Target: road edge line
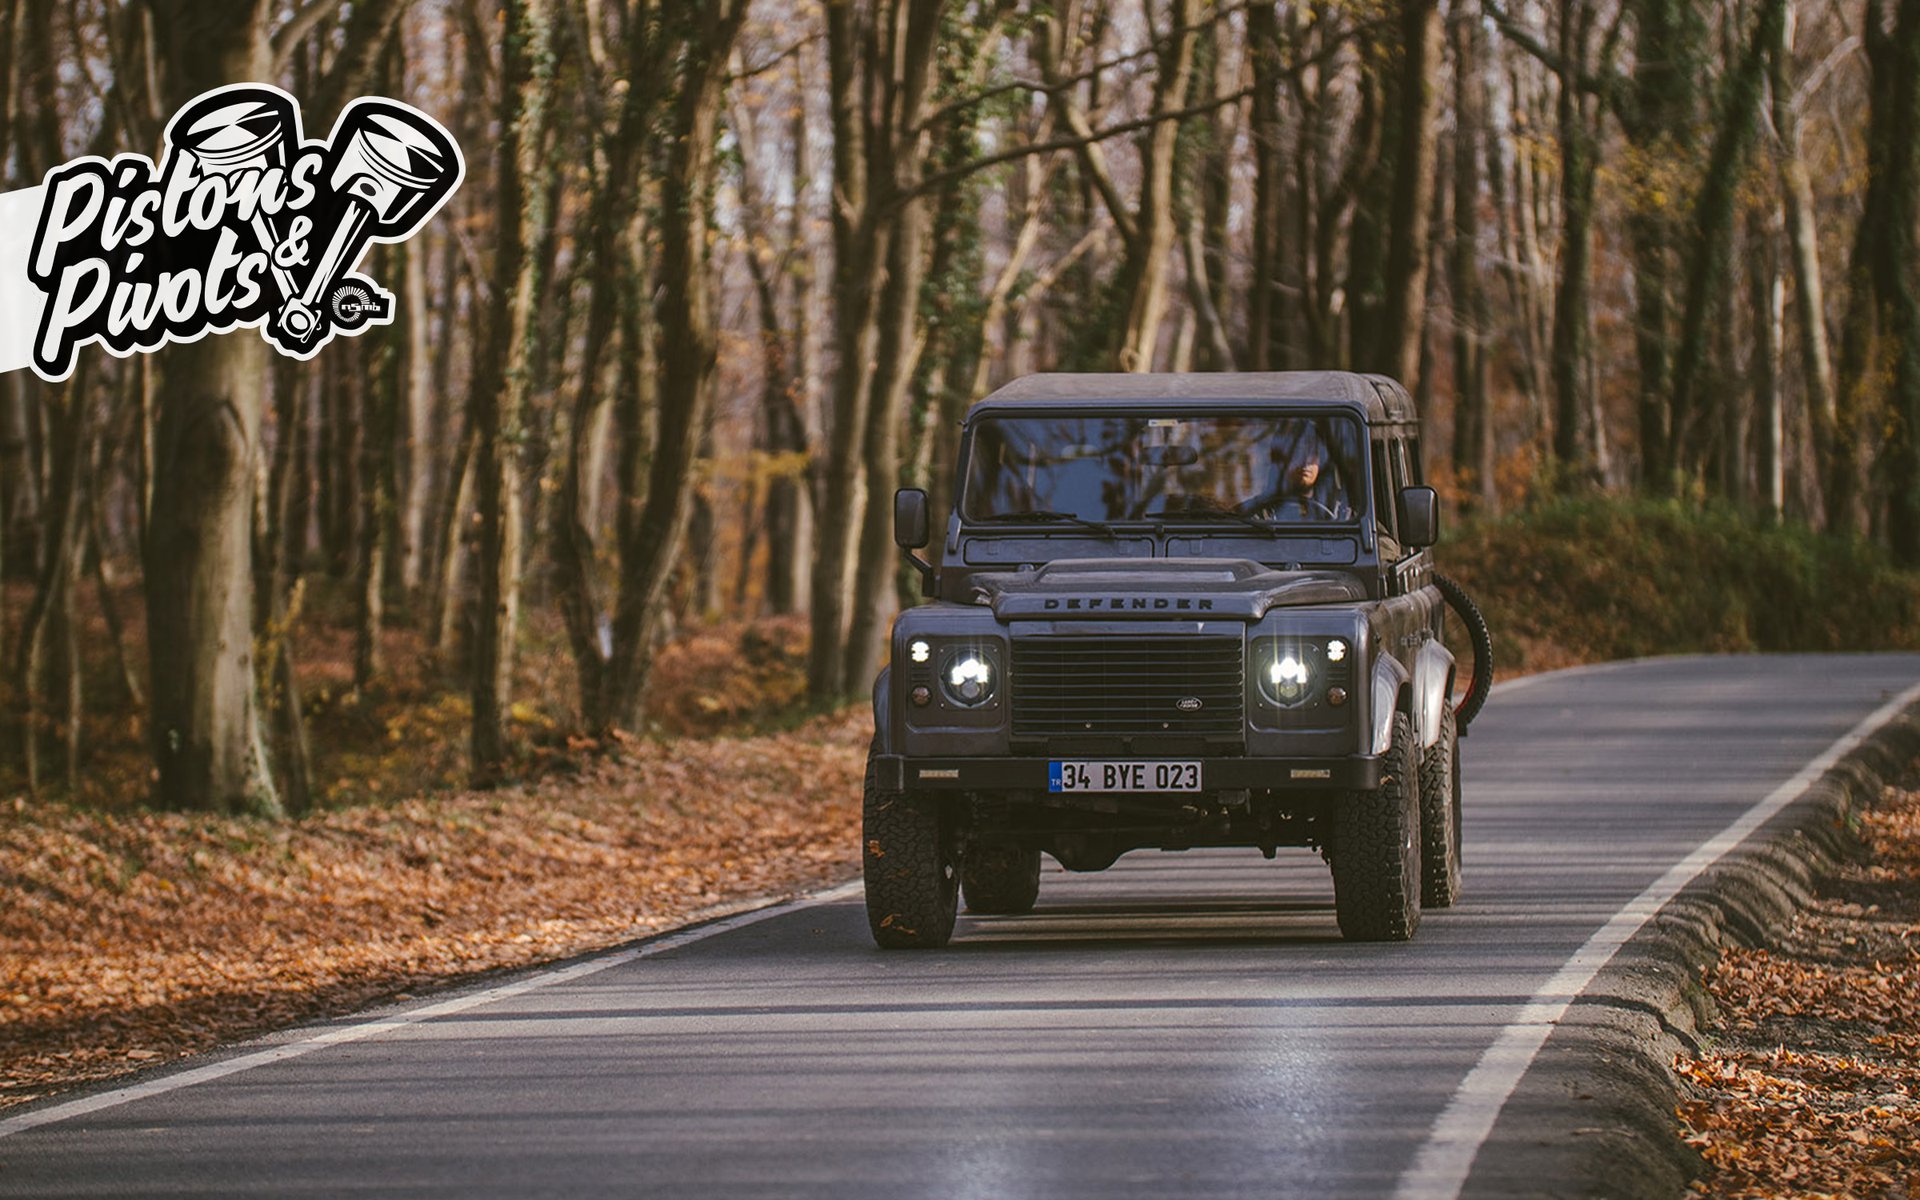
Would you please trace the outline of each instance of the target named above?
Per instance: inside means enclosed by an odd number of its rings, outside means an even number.
[[[1874,710],[1798,772],[1675,865],[1610,918],[1571,956],[1488,1046],[1454,1092],[1394,1188],[1394,1200],[1458,1200],[1478,1155],[1493,1131],[1502,1110],[1569,1009],[1619,951],[1688,887],[1796,801],[1807,795],[1822,778],[1920,700],[1920,683],[1916,683]]]
[[[344,1024],[331,1023],[297,1039],[113,1089],[0,1117],[0,1140],[34,1129],[304,1056],[329,1047],[358,1042],[440,1017],[453,1015],[559,983],[572,982],[635,961],[651,957],[780,916],[860,894],[860,883],[853,881],[708,921],[656,934],[639,943],[607,950],[560,966],[536,968],[509,981],[392,1014]]]

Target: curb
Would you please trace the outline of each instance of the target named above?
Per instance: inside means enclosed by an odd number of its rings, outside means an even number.
[[[1726,946],[1761,947],[1781,925],[1811,904],[1821,881],[1861,848],[1852,831],[1854,811],[1920,754],[1920,703],[1890,719],[1741,845],[1682,891],[1624,946],[1573,1004],[1508,1102],[1462,1192],[1470,1196],[1679,1197],[1701,1172],[1701,1159],[1679,1136],[1675,1115],[1685,1087],[1671,1069],[1675,1055],[1697,1053],[1706,1043],[1715,1008],[1699,977]]]

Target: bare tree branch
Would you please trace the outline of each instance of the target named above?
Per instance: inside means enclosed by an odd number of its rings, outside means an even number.
[[[1178,26],[1164,34],[1155,33],[1143,47],[1096,63],[1071,75],[1052,80],[1015,79],[953,100],[929,110],[916,127],[922,130],[938,124],[954,114],[1013,92],[1020,91],[1050,95],[1091,79],[1109,70],[1134,63],[1157,54],[1166,41],[1191,29],[1197,29],[1245,9],[1248,0],[1239,0],[1220,9],[1206,20],[1191,26]]]
[[[1603,75],[1592,74],[1582,66],[1571,66],[1541,41],[1538,35],[1512,18],[1496,0],[1483,0],[1483,7],[1506,39],[1534,58],[1560,78],[1570,80],[1580,91],[1599,97],[1612,107],[1622,81],[1610,71]],[[1617,42],[1620,27],[1620,15],[1616,15],[1607,37],[1608,50],[1602,59],[1610,68],[1612,57],[1612,48]]]
[[[312,112],[330,123],[352,96],[363,88],[395,33],[410,0],[356,0],[346,22],[341,49],[315,89]]]
[[[280,75],[289,67],[294,49],[311,33],[339,9],[343,0],[311,0],[273,34],[270,40],[274,75]]]
[[[1204,114],[1243,100],[1251,94],[1251,86],[1178,110],[1147,115],[1078,136],[1067,137],[1018,147],[960,164],[928,176],[913,188],[900,192],[894,203],[904,203],[980,171],[1031,155],[1079,149],[1087,145],[1099,143],[1167,121],[1177,121]]]
[[[786,61],[797,56],[805,47],[818,41],[820,37],[819,32],[809,32],[765,61],[749,67],[737,67],[726,77],[729,84],[754,78],[772,71]]]

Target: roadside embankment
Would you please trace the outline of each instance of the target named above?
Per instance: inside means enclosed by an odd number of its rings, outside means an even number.
[[[1920,948],[1920,819],[1910,787],[1920,758],[1920,705],[1896,715],[1667,903],[1629,940],[1572,1005],[1503,1112],[1481,1160],[1501,1163],[1500,1177],[1476,1173],[1467,1194],[1537,1194],[1540,1180],[1581,1180],[1581,1195],[1615,1197],[1842,1195],[1920,1195],[1920,1164],[1912,1147],[1920,1094],[1913,1058],[1920,1036],[1914,955]],[[1854,945],[1828,936],[1852,924]],[[1896,844],[1874,830],[1904,830]],[[1769,970],[1784,960],[1803,968]]]

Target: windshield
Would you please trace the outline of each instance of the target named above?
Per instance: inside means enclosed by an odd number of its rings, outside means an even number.
[[[966,520],[1072,520],[1101,523],[1149,519],[1207,519],[1219,516],[1256,521],[1320,523],[1352,521],[1365,498],[1361,431],[1353,418],[1326,414],[1195,415],[1054,415],[983,418],[975,422],[961,508]]]

